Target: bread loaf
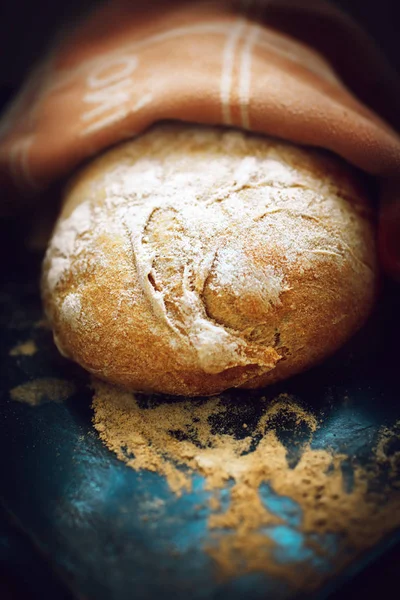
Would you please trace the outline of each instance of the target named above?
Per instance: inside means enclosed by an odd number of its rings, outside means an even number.
[[[374,235],[371,208],[359,175],[340,159],[324,151],[297,147],[282,141],[235,130],[170,123],[158,125],[140,137],[114,147],[85,167],[68,185],[61,213],[44,260],[42,288],[45,306],[59,351],[101,378],[137,391],[190,395],[214,394],[230,387],[260,387],[305,370],[332,353],[361,326],[373,306],[377,280]]]

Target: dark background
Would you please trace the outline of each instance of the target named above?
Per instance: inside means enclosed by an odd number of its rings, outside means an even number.
[[[68,22],[73,23],[84,10],[99,3],[92,0],[45,1],[19,0],[6,1],[0,0],[0,110],[18,89],[32,64],[38,60],[59,26]],[[50,598],[54,600],[68,600],[71,596],[59,583],[49,568],[14,524],[7,522],[0,509],[0,599],[5,600],[25,599],[29,600]],[[336,0],[336,4],[353,16],[375,39],[394,67],[400,72],[400,34],[399,19],[400,13],[399,0]],[[397,597],[398,573],[400,566],[400,548],[396,547],[357,577],[343,589],[336,593],[335,600],[350,598],[374,599],[388,595]],[[368,64],[360,64],[360,69],[368,69]]]

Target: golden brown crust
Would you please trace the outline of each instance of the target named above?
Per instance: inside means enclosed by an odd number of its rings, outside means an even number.
[[[60,350],[101,378],[136,390],[191,395],[213,394],[229,387],[259,387],[301,371],[332,353],[359,328],[371,310],[376,290],[376,272],[374,234],[369,205],[357,175],[342,161],[322,151],[303,149],[269,138],[231,130],[172,124],[160,125],[139,138],[112,149],[85,168],[69,185],[62,211],[43,265],[43,298]]]

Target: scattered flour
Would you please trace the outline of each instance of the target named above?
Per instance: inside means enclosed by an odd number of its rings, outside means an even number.
[[[9,355],[12,356],[31,356],[36,353],[38,349],[34,340],[28,340],[24,342],[17,345],[10,350]]]
[[[10,391],[10,395],[13,400],[35,406],[47,402],[62,402],[66,400],[75,393],[75,386],[72,382],[55,378],[38,378],[15,387]]]

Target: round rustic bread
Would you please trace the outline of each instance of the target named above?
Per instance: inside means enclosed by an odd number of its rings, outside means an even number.
[[[359,175],[341,160],[321,150],[302,148],[271,138],[228,129],[175,124],[157,125],[140,137],[113,148],[84,168],[71,182],[44,261],[42,289],[45,306],[59,351],[101,378],[138,391],[190,395],[214,394],[231,387],[260,387],[307,369],[336,350],[361,326],[373,306],[377,281],[374,233],[370,206]]]

